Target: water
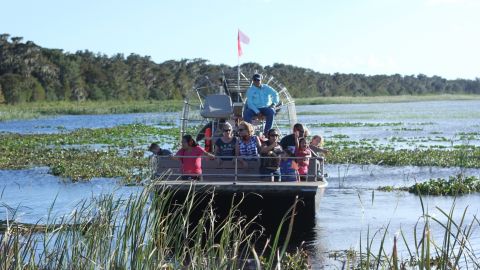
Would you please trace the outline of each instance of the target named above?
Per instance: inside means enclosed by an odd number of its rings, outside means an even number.
[[[402,229],[406,234],[408,241],[412,241],[414,227],[422,215],[421,203],[418,196],[404,192],[382,192],[375,189],[380,186],[410,186],[416,182],[439,177],[447,178],[460,172],[480,177],[480,170],[474,169],[428,167],[400,167],[330,164],[325,167],[329,175],[329,186],[318,194],[313,238],[309,238],[307,245],[313,252],[313,262],[317,269],[334,263],[327,255],[330,251],[345,250],[352,248],[358,249],[361,234],[364,238],[369,229],[371,234],[389,225],[389,231],[386,242],[387,250],[391,250],[393,236]],[[468,139],[462,139],[460,133],[480,134],[480,101],[437,101],[429,102],[380,104],[297,106],[297,112],[322,112],[326,115],[299,115],[299,121],[305,124],[358,122],[367,123],[393,123],[402,122],[402,126],[357,127],[311,128],[311,134],[323,134],[327,140],[335,140],[335,135],[343,134],[348,136],[347,140],[358,141],[363,139],[376,140],[378,145],[393,145],[398,148],[413,148],[425,145],[450,145],[463,144],[480,145],[480,140],[478,134]],[[0,188],[4,189],[0,201],[0,219],[10,218],[15,211],[17,221],[34,223],[45,219],[53,203],[52,213],[57,216],[70,213],[80,201],[113,191],[121,197],[141,189],[137,187],[123,187],[113,179],[94,179],[89,182],[71,183],[49,174],[47,168],[34,168],[23,170],[0,170]],[[79,128],[100,128],[132,123],[143,123],[149,125],[158,125],[164,119],[169,119],[175,124],[178,118],[176,113],[146,114],[61,116],[41,119],[1,122],[0,131],[20,133],[53,133],[73,130]],[[457,197],[455,218],[459,218],[465,208],[468,207],[467,222],[472,221],[473,216],[480,212],[480,194]],[[453,197],[431,197],[425,196],[423,202],[432,216],[443,218],[436,206],[448,212],[453,203]],[[477,224],[474,234],[470,240],[473,248],[480,251],[480,238]],[[434,236],[440,236],[442,231],[438,226],[434,226]],[[399,142],[392,140],[395,136],[408,140]],[[403,127],[417,130],[398,130]],[[443,142],[438,137],[447,138]],[[405,249],[401,250],[401,254],[405,255]]]
[[[120,184],[120,182],[113,179],[95,178],[87,182],[73,182],[51,175],[48,168],[43,167],[21,170],[0,170],[0,188],[2,191],[0,198],[0,220],[14,220],[18,222],[29,223],[37,223],[44,224],[49,217],[59,217],[70,214],[80,203],[88,201],[103,194],[110,194],[113,192],[117,198],[124,197],[140,191],[140,187],[127,187]]]
[[[5,121],[0,123],[0,132],[8,132],[24,134],[47,134],[58,133],[67,131],[69,132],[81,128],[107,128],[122,125],[137,123],[148,125],[157,125],[162,122],[170,122],[179,125],[178,113],[165,112],[163,113],[146,113],[124,114],[94,115],[64,115],[48,117],[45,117],[38,119]]]
[[[453,145],[466,144],[480,146],[480,101],[433,101],[429,102],[399,103],[371,104],[350,104],[303,106],[297,107],[297,113],[307,112],[313,115],[300,115],[298,118],[301,123],[313,124],[324,123],[368,123],[375,124],[402,123],[398,126],[358,127],[331,127],[310,128],[312,134],[323,134],[327,141],[340,134],[348,136],[347,140],[358,141],[362,139],[377,140],[380,145],[390,144],[399,148],[413,148],[423,145],[427,146],[432,145],[452,146]],[[476,133],[473,139],[462,138],[461,133]],[[326,113],[326,115],[314,115],[314,113]],[[406,141],[394,141],[395,137]]]
[[[411,248],[414,242],[413,238],[415,225],[419,222],[419,228],[423,228],[421,201],[419,196],[405,192],[384,192],[375,190],[380,186],[409,186],[429,178],[447,177],[462,171],[468,175],[474,175],[480,178],[480,170],[476,169],[463,170],[458,168],[418,167],[413,166],[399,167],[344,165],[327,165],[326,169],[330,174],[329,185],[322,194],[318,194],[316,209],[316,218],[315,239],[308,245],[315,250],[318,262],[333,263],[327,258],[330,251],[347,250],[351,248],[358,250],[361,236],[365,247],[367,230],[372,235],[379,230],[389,226],[389,231],[385,243],[387,252],[392,250],[394,234],[400,239],[399,232],[403,230]],[[476,194],[459,196],[455,202],[455,208],[454,221],[459,222],[464,210],[468,207],[465,223],[469,224],[480,211],[480,195]],[[448,212],[453,204],[453,196],[424,196],[422,199],[428,214],[445,222],[446,220],[439,209]],[[473,250],[480,250],[480,236],[477,223],[477,230],[470,240]],[[443,230],[439,225],[432,221],[433,232],[438,242],[442,240]],[[407,258],[407,252],[403,244],[399,245],[400,254]],[[383,230],[374,242],[379,244],[383,235]]]

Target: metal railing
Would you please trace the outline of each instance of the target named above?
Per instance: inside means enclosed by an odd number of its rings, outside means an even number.
[[[234,178],[234,183],[238,182],[240,178],[244,178],[257,177],[262,179],[268,179],[269,177],[272,182],[277,175],[257,173],[242,173],[242,170],[246,170],[249,169],[248,165],[256,162],[254,169],[261,169],[261,159],[280,159],[279,164],[283,161],[305,159],[305,157],[274,157],[252,156],[217,156],[213,158],[206,156],[151,156],[154,160],[150,162],[155,174],[160,174],[158,169],[164,169],[163,171],[174,168],[176,167],[167,167],[165,162],[162,163],[165,159],[172,160],[176,159],[178,163],[176,168],[181,169],[181,162],[179,159],[186,158],[194,159],[198,158],[205,159],[210,159],[214,162],[218,162],[216,167],[206,167],[202,165],[202,175],[193,174],[173,173],[169,175],[179,178],[182,176],[199,176],[202,181],[204,177],[212,177],[225,176]],[[278,182],[282,182],[282,177],[295,177],[299,176],[308,179],[313,178],[314,182],[319,181],[323,181],[324,177],[324,158],[312,156],[308,158],[309,160],[309,169],[307,174],[299,175],[297,171],[293,174],[279,174],[278,177]],[[203,171],[216,170],[233,170],[232,173],[206,173]],[[248,163],[246,167],[240,166],[242,162],[241,159]],[[233,168],[225,165],[223,165],[228,162],[233,162]],[[310,175],[310,166],[315,166],[314,167],[314,173]],[[230,160],[221,160],[223,159],[232,159]],[[267,182],[262,180],[258,182]],[[296,182],[290,180],[289,182]],[[281,165],[277,168],[280,169]],[[312,165],[311,162],[315,163]]]

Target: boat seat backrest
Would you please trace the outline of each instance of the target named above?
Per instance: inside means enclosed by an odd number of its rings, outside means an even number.
[[[228,118],[233,114],[232,101],[230,96],[222,94],[210,94],[212,95],[207,95],[203,109],[201,111],[201,116],[208,118]]]
[[[226,160],[220,163],[216,160],[209,160],[207,157],[202,160],[203,181],[234,181],[235,171],[235,162]],[[171,157],[165,156],[156,156],[151,158],[153,159],[152,163],[156,171],[155,175],[160,175],[167,174],[169,180],[177,179],[181,176],[180,165],[180,161],[172,159]],[[254,161],[247,161],[247,167],[238,166],[237,171],[237,181],[250,181],[259,179],[259,175],[260,160]],[[314,181],[314,175],[316,171],[316,166],[322,166],[323,170],[323,159],[321,162],[317,162],[313,159],[309,162],[308,181]],[[317,179],[321,181],[321,178]]]
[[[202,161],[203,180],[208,181],[233,181],[235,173],[235,163],[232,161],[224,161],[220,163],[216,160],[210,160],[205,157]],[[180,167],[180,161],[172,159],[171,157],[165,156],[154,156],[152,163],[156,170],[155,174],[160,175],[167,174],[169,180],[171,180],[179,178],[181,174]],[[252,180],[252,176],[258,175],[260,162],[259,160],[255,161],[247,161],[247,167],[238,166],[237,173],[239,181],[248,180]]]

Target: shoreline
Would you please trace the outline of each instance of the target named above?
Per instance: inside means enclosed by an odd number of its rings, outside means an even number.
[[[48,116],[57,115],[119,114],[134,113],[169,112],[178,112],[182,110],[183,100],[171,100],[159,101],[148,100],[144,101],[91,101],[77,102],[71,101],[49,102],[38,102],[10,105],[0,104],[0,121],[32,119]],[[351,96],[300,98],[295,99],[296,105],[316,105],[339,104],[359,104],[382,103],[418,102],[429,101],[442,101],[465,100],[480,100],[480,95],[452,94],[447,94],[443,95],[428,95],[416,96],[416,95],[355,97]]]

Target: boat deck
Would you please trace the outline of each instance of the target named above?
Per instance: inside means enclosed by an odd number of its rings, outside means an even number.
[[[187,192],[193,189],[197,191],[209,191],[213,190],[218,193],[257,193],[263,195],[265,194],[282,196],[283,195],[292,195],[292,194],[304,196],[309,195],[315,195],[318,189],[325,188],[329,183],[325,181],[309,182],[282,182],[236,181],[238,182],[230,181],[200,181],[169,180],[165,181],[158,181],[156,184],[157,188],[172,188],[181,192]]]
[[[256,160],[247,161],[245,167],[238,164],[237,157],[232,157],[232,161],[224,162],[220,164],[215,160],[209,160],[203,157],[202,164],[203,172],[198,181],[192,180],[181,180],[182,175],[180,171],[180,162],[169,157],[163,156],[155,156],[152,161],[152,165],[159,180],[155,184],[157,189],[171,188],[180,193],[187,193],[192,190],[202,193],[206,193],[214,191],[216,195],[230,195],[236,193],[251,193],[271,197],[314,197],[318,190],[325,187],[329,184],[323,177],[323,159],[319,159],[320,163],[315,158],[311,158],[309,169],[309,174],[304,178],[308,181],[281,181],[282,175],[276,180],[280,181],[271,181],[272,177],[259,174],[260,157]]]

